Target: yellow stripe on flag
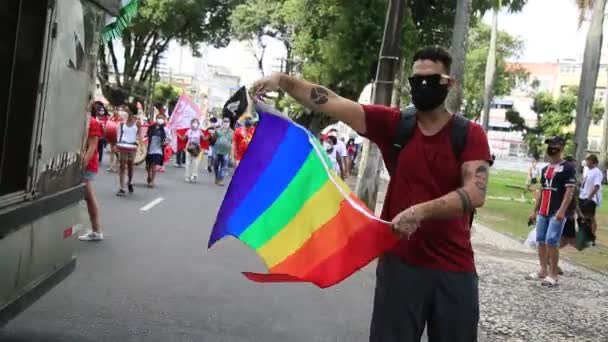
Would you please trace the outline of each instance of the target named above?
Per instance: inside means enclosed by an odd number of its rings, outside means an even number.
[[[267,264],[268,268],[275,266],[300,248],[311,236],[316,230],[322,226],[338,213],[340,208],[340,203],[345,199],[334,183],[328,180],[319,191],[308,200],[292,220],[278,233],[264,245],[257,250],[257,252]]]

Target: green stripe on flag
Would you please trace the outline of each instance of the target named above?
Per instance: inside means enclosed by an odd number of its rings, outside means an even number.
[[[247,228],[238,238],[254,249],[261,247],[275,235],[292,220],[301,209],[310,197],[312,197],[329,179],[327,172],[314,149],[313,149],[298,172],[286,188],[272,205]]]

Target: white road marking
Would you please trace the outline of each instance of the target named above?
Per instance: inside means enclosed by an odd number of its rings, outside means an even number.
[[[149,210],[160,203],[164,200],[162,197],[159,197],[139,209],[142,211],[147,211]]]

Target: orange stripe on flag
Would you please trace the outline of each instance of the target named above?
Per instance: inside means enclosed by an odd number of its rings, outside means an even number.
[[[280,263],[269,269],[269,273],[281,273],[288,274],[300,277],[306,274],[329,257],[345,247],[349,241],[350,237],[367,224],[371,219],[367,217],[362,213],[355,209],[347,200],[343,200],[340,205],[340,209],[337,214],[326,223],[314,232],[308,240],[296,251]]]

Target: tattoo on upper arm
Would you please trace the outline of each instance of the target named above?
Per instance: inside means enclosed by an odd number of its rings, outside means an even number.
[[[475,184],[479,191],[484,195],[485,195],[487,191],[488,175],[488,167],[485,165],[481,165],[476,169],[475,174]]]
[[[327,103],[329,98],[329,94],[328,90],[322,87],[317,86],[311,89],[310,98],[315,104],[320,105]]]
[[[473,211],[474,210],[471,201],[470,197],[467,192],[464,189],[460,188],[456,190],[456,192],[460,198],[464,214],[465,213],[469,213]]]

